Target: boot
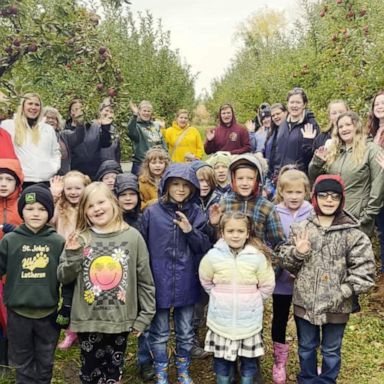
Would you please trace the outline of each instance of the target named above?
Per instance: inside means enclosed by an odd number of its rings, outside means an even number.
[[[177,383],[180,384],[193,384],[193,381],[189,374],[190,359],[187,357],[176,356],[177,380],[178,379]]]
[[[384,301],[384,273],[381,273],[379,278],[377,282],[377,286],[378,288],[376,292],[371,295],[371,299],[377,301]]]
[[[191,350],[191,358],[194,359],[204,359],[208,357],[209,355],[209,353],[203,349],[200,345],[197,332],[195,329],[195,334],[193,342],[193,346]]]
[[[157,384],[169,384],[168,379],[168,363],[164,363],[154,362],[155,371],[156,375],[155,382]]]
[[[216,384],[229,384],[231,383],[230,378],[229,376],[216,375]]]
[[[286,384],[286,366],[288,357],[289,345],[275,342],[273,343],[274,353],[274,361],[272,374],[273,376],[273,384]]]
[[[254,383],[254,379],[253,376],[242,376],[241,379],[240,384],[252,384]]]

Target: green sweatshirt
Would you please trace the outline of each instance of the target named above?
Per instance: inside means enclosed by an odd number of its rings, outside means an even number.
[[[65,240],[50,226],[46,225],[39,232],[35,233],[28,228],[25,224],[21,224],[15,231],[4,236],[0,243],[0,275],[7,275],[4,291],[4,301],[7,307],[22,315],[35,318],[50,314],[56,309],[59,299],[59,284],[57,278],[57,268],[59,263],[59,259],[64,247]]]
[[[143,332],[149,325],[155,313],[155,288],[149,262],[148,250],[142,237],[136,229],[130,227],[113,233],[103,234],[88,230],[80,235],[82,246],[77,250],[65,250],[61,257],[58,272],[58,278],[64,285],[76,280],[71,313],[71,330],[78,332],[120,333],[128,331],[132,328]]]

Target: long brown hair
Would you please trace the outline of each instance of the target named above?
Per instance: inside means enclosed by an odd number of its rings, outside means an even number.
[[[268,263],[271,264],[272,251],[259,239],[256,237],[253,222],[251,218],[247,215],[241,212],[235,212],[231,211],[233,212],[228,212],[224,213],[220,220],[219,227],[221,235],[222,234],[227,223],[230,219],[237,220],[241,220],[246,223],[247,229],[249,234],[249,238],[247,239],[246,244],[252,245],[259,250],[264,254],[266,258]]]
[[[378,118],[374,115],[374,108],[377,96],[384,95],[384,90],[382,90],[375,94],[375,95],[373,99],[372,100],[370,112],[369,111],[368,118],[366,128],[366,133],[372,136],[373,137],[375,137],[377,132],[379,128],[380,122]]]
[[[170,163],[170,159],[168,154],[162,147],[158,146],[154,146],[147,151],[145,158],[141,166],[139,176],[141,181],[148,182],[156,186],[156,181],[152,174],[150,173],[149,164],[152,160],[159,159],[165,162],[165,166],[164,171],[168,167]]]

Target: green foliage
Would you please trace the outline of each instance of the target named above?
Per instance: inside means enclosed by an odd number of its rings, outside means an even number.
[[[214,81],[212,97],[208,104],[210,111],[214,111],[221,102],[233,100],[239,117],[243,121],[253,116],[255,107],[265,101],[272,103],[285,101],[288,90],[295,86],[302,86],[308,93],[311,107],[324,125],[326,124],[326,109],[329,101],[333,99],[345,99],[352,109],[363,114],[367,112],[371,98],[384,85],[384,74],[381,67],[384,57],[384,9],[380,0],[367,1],[363,0],[327,0],[315,2],[307,0],[301,0],[302,8],[305,14],[305,22],[297,23],[293,32],[276,34],[266,46],[265,40],[246,40],[246,45],[238,54],[232,64],[223,77]]]

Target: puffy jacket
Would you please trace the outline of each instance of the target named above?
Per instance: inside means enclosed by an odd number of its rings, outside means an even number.
[[[382,151],[380,147],[371,141],[368,141],[363,159],[360,164],[356,165],[352,159],[352,149],[347,150],[342,146],[339,157],[332,163],[329,169],[325,169],[325,162],[315,155],[312,160],[309,166],[309,177],[312,183],[318,175],[325,173],[339,175],[343,179],[345,186],[345,209],[358,218],[361,224],[361,228],[367,235],[371,234],[374,224],[374,220],[383,204],[384,184],[384,173],[376,160],[377,154]]]
[[[296,164],[298,168],[307,174],[308,172],[308,166],[313,154],[313,143],[314,139],[304,139],[301,130],[307,124],[312,124],[318,135],[319,131],[319,126],[314,118],[313,113],[309,111],[305,111],[303,119],[293,123],[289,122],[289,116],[278,128],[276,143],[275,162],[274,169],[270,171],[276,175],[280,168],[288,164]]]
[[[374,256],[371,243],[368,237],[358,229],[361,223],[350,214],[345,211],[336,216],[330,228],[322,228],[316,215],[310,216],[307,220],[292,225],[291,237],[288,242],[279,249],[283,267],[287,269],[296,276],[293,295],[293,302],[296,315],[305,319],[315,325],[321,325],[327,323],[345,323],[352,310],[352,293],[359,294],[364,293],[374,286],[375,268]],[[294,244],[294,237],[304,231],[308,232],[311,249],[307,254],[298,253]]]
[[[12,171],[16,176],[19,180],[18,184],[13,192],[8,196],[4,198],[0,198],[0,207],[1,211],[0,224],[5,224],[3,223],[12,224],[18,226],[23,222],[18,213],[17,203],[19,195],[21,192],[22,184],[24,179],[20,163],[18,159],[0,159],[0,174],[2,169],[7,169]],[[0,233],[0,240],[3,236],[3,232],[1,228]]]
[[[142,223],[142,233],[149,249],[151,267],[155,282],[157,308],[165,308],[185,306],[194,304],[199,299],[200,289],[198,274],[198,266],[202,256],[207,252],[211,245],[206,234],[207,228],[207,217],[194,202],[195,194],[199,194],[199,184],[194,172],[189,164],[181,163],[176,163],[168,167],[163,176],[159,189],[161,197],[159,201],[147,207],[143,214]],[[181,204],[177,204],[170,202],[165,202],[164,196],[168,190],[166,185],[170,178],[181,178],[191,183],[195,188],[194,194]],[[180,211],[185,214],[192,226],[192,232],[185,233],[172,221],[177,218],[176,211]]]
[[[168,147],[172,162],[185,162],[185,155],[188,153],[194,154],[196,158],[201,159],[203,152],[203,145],[200,133],[195,127],[190,127],[180,128],[176,122],[174,122],[171,127],[167,128],[164,133],[165,141]],[[182,134],[184,134],[184,136],[175,149],[175,145]]]
[[[200,282],[209,295],[209,304],[207,318],[207,326],[214,332],[221,336],[234,340],[246,339],[260,332],[262,328],[263,310],[263,300],[271,296],[275,285],[274,271],[262,252],[249,244],[236,255],[233,254],[225,241],[221,238],[201,261],[199,269]]]
[[[12,139],[10,135],[7,131],[2,128],[0,128],[0,158],[10,158],[15,159],[16,157],[13,144]]]

